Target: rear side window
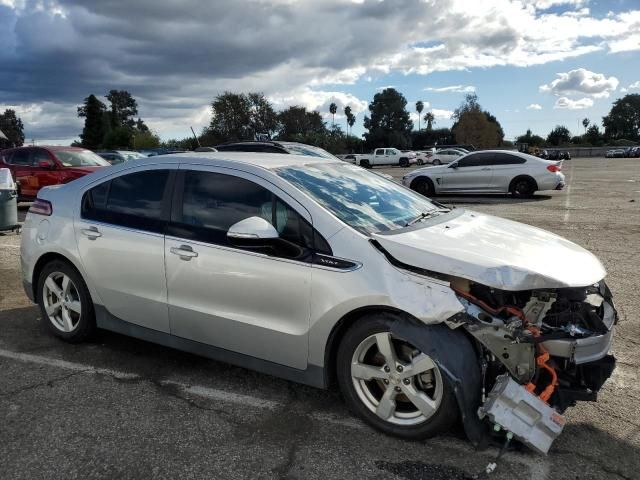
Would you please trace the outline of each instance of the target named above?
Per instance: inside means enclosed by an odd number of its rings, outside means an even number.
[[[247,218],[255,216],[263,218],[272,224],[278,232],[283,248],[276,251],[263,252],[286,258],[292,258],[309,262],[314,244],[323,254],[331,251],[326,243],[306,220],[292,208],[267,189],[251,181],[234,176],[209,172],[189,171],[184,174],[182,198],[174,208],[168,233],[175,236],[219,245],[230,246],[227,237],[227,232],[232,225]]]
[[[30,151],[25,149],[22,150],[16,150],[13,154],[10,159],[10,164],[14,165],[23,166],[32,166]]]
[[[162,233],[168,217],[169,170],[151,170],[121,176],[99,185],[86,192],[83,198],[81,218],[152,232]]]
[[[489,163],[486,165],[514,165],[523,164],[527,161],[524,158],[514,155],[506,153],[494,153],[490,159]]]

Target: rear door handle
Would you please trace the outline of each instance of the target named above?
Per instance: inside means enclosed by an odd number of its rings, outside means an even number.
[[[190,259],[198,256],[198,253],[193,251],[192,247],[186,245],[182,245],[179,247],[171,247],[170,252],[175,255],[178,255],[182,260],[189,261]]]
[[[81,233],[89,238],[89,240],[94,240],[102,236],[102,234],[98,231],[97,227],[92,226],[86,229],[81,229]]]

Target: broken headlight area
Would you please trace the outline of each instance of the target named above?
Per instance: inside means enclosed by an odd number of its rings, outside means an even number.
[[[462,279],[453,279],[451,285],[466,310],[446,322],[453,328],[462,327],[477,341],[482,371],[482,384],[480,418],[486,419],[501,431],[510,432],[517,438],[538,451],[546,453],[564,425],[563,412],[578,401],[595,401],[598,392],[615,367],[615,358],[608,354],[617,317],[609,289],[604,282],[582,288],[519,291],[515,292],[498,290]]]

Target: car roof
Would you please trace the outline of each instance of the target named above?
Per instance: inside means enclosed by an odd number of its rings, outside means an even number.
[[[174,163],[178,158],[182,163],[199,164],[209,161],[213,162],[220,161],[235,162],[267,169],[274,169],[282,167],[288,167],[327,163],[344,164],[340,159],[333,160],[323,157],[316,157],[293,154],[284,155],[277,153],[266,153],[248,152],[222,151],[220,152],[191,152],[165,155],[153,157],[153,164],[168,163]],[[130,162],[139,162],[142,164],[148,163],[148,159],[141,159]]]

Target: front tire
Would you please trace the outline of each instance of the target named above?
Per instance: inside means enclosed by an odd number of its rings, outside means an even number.
[[[71,343],[79,343],[92,337],[96,330],[95,314],[93,304],[87,286],[79,273],[69,264],[60,260],[55,260],[44,266],[39,276],[37,289],[39,305],[43,321],[49,331],[56,336]]]
[[[421,352],[414,346],[391,335],[390,330],[395,317],[387,313],[379,313],[367,317],[355,323],[346,333],[339,347],[337,357],[337,377],[340,388],[349,408],[371,426],[387,434],[410,440],[420,440],[437,435],[450,429],[457,419],[458,408],[455,396],[449,382],[430,357]]]
[[[418,193],[427,197],[430,197],[435,195],[434,187],[430,179],[422,177],[420,177],[411,182],[410,188]]]
[[[440,160],[439,159],[435,159],[434,161],[433,159],[432,165],[437,166],[441,165],[442,164]]]

